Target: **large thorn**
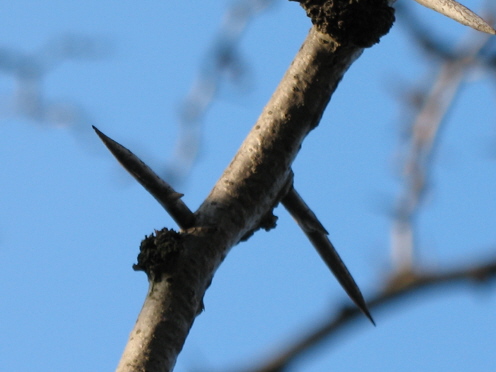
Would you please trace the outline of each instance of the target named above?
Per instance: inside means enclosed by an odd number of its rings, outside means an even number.
[[[496,30],[492,27],[484,20],[476,14],[466,7],[454,0],[414,0],[424,6],[442,14],[460,23],[470,27],[476,30],[490,34],[496,34]]]
[[[367,305],[359,288],[328,237],[328,233],[316,216],[293,187],[289,191],[281,201],[283,205],[296,221],[324,261],[348,295],[367,318],[375,325],[375,323],[368,309]]]
[[[184,195],[177,192],[167,183],[163,180],[155,173],[143,162],[139,158],[126,148],[110,138],[93,126],[93,128],[99,137],[110,151],[124,168],[161,204],[175,221],[181,229],[186,229],[193,226],[194,222],[194,215],[184,202],[180,198]]]

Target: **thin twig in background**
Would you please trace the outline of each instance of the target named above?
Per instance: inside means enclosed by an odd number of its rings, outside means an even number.
[[[226,12],[222,26],[201,67],[199,75],[181,106],[179,117],[179,137],[176,143],[173,155],[166,167],[164,178],[173,184],[180,182],[188,175],[198,156],[201,145],[202,122],[208,109],[216,98],[222,83],[226,81],[238,84],[244,80],[247,68],[239,52],[239,46],[242,34],[253,19],[277,0],[236,0]]]
[[[12,91],[0,98],[0,120],[4,121],[19,120],[49,128],[62,128],[74,137],[76,143],[89,153],[96,154],[100,151],[94,138],[91,125],[95,124],[90,112],[82,105],[69,99],[53,98],[47,96],[46,89],[44,83],[48,75],[58,68],[63,62],[74,61],[82,62],[93,61],[100,61],[110,56],[113,52],[111,42],[101,37],[93,37],[70,33],[65,33],[48,41],[41,49],[35,52],[25,53],[16,48],[0,47],[0,73],[7,81],[12,80]]]
[[[483,263],[465,266],[442,272],[437,271],[413,274],[388,282],[382,291],[372,297],[368,304],[371,311],[377,312],[383,308],[388,308],[398,301],[422,291],[452,287],[458,284],[470,284],[487,285],[489,281],[496,279],[496,260],[485,260]],[[242,370],[244,372],[283,372],[290,369],[293,364],[307,353],[323,343],[328,343],[337,337],[349,326],[359,319],[360,311],[354,307],[342,306],[340,311],[328,318],[318,321],[311,331],[306,331],[303,335],[287,338],[292,340],[296,340],[274,355],[269,360],[255,368]],[[310,328],[306,325],[305,329]]]
[[[15,90],[7,97],[2,97],[0,115],[3,119],[7,117],[20,118],[52,126],[63,127],[70,127],[90,124],[89,116],[83,108],[77,104],[64,102],[60,100],[51,100],[46,97],[43,88],[43,79],[63,62],[72,60],[77,61],[89,61],[100,60],[108,56],[111,52],[111,44],[101,38],[91,37],[69,33],[61,35],[49,41],[38,51],[34,53],[25,53],[13,48],[0,47],[0,73],[14,80]]]
[[[440,70],[429,91],[424,94],[422,98],[423,103],[410,128],[405,147],[404,163],[402,172],[404,188],[398,198],[395,210],[391,235],[391,250],[393,266],[397,272],[414,270],[415,230],[415,219],[419,213],[422,203],[430,185],[429,180],[432,164],[432,159],[436,146],[439,142],[440,130],[446,115],[460,89],[465,76],[473,65],[478,63],[478,55],[488,43],[489,37],[484,34],[473,33],[471,38],[465,42],[456,50],[448,53],[444,47],[439,53],[433,52],[436,56],[449,54],[451,58],[444,60],[440,67]],[[427,45],[430,52],[437,43],[425,41],[430,39],[428,35],[419,33],[419,28],[414,28],[414,36],[419,40],[421,45]]]

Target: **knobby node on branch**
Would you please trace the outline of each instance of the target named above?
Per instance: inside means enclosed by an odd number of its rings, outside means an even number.
[[[329,35],[340,44],[350,44],[365,48],[370,47],[379,42],[380,38],[388,33],[394,21],[394,9],[390,7],[387,0],[289,0],[299,2],[305,10],[313,23],[319,31]]]

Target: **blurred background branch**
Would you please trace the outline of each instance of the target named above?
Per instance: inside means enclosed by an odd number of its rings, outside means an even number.
[[[368,304],[371,311],[376,314],[385,308],[389,309],[399,301],[404,299],[429,290],[438,291],[443,291],[457,287],[466,288],[466,284],[472,284],[470,291],[476,286],[487,286],[496,276],[496,259],[484,260],[484,262],[467,265],[463,267],[442,271],[438,270],[413,273],[405,273],[390,277],[381,290],[376,294],[370,297]],[[334,314],[329,317],[325,316],[316,322],[312,321],[312,325],[307,325],[295,337],[289,337],[292,342],[286,342],[281,351],[277,352],[267,361],[252,369],[245,369],[233,368],[228,371],[259,372],[282,372],[292,370],[293,365],[301,358],[312,352],[316,348],[324,346],[327,352],[329,348],[329,344],[341,336],[343,332],[349,332],[352,324],[360,322],[360,311],[351,306],[343,305],[336,311],[336,306],[334,303],[330,311]]]
[[[229,5],[217,36],[212,43],[203,61],[197,78],[181,106],[179,114],[179,127],[180,131],[172,158],[168,162],[165,172],[164,178],[173,184],[183,182],[188,175],[198,158],[202,143],[202,124],[209,107],[217,97],[222,84],[227,82],[239,87],[246,86],[249,79],[249,68],[240,51],[241,38],[252,21],[262,12],[268,9],[277,0],[236,0]]]
[[[404,8],[400,7],[400,21],[406,20],[404,24],[411,33],[415,41],[426,53],[428,57],[435,57],[438,71],[430,86],[425,87],[422,92],[416,92],[416,103],[412,110],[417,112],[402,139],[402,147],[399,156],[403,163],[401,173],[403,188],[398,197],[394,213],[391,235],[391,255],[394,269],[399,272],[407,272],[414,269],[415,241],[415,220],[421,211],[422,204],[431,187],[430,176],[433,166],[435,151],[441,139],[442,133],[441,128],[446,124],[448,111],[455,103],[455,98],[462,88],[463,84],[474,69],[484,64],[486,58],[483,53],[494,39],[488,35],[468,30],[468,36],[458,47],[450,48],[445,44],[433,39],[430,33],[419,24]]]
[[[113,52],[111,43],[103,37],[93,37],[72,33],[65,33],[51,39],[37,51],[29,53],[10,47],[0,47],[0,73],[12,81],[12,91],[0,98],[0,118],[5,119],[17,119],[26,120],[31,123],[44,125],[50,127],[69,128],[76,136],[79,141],[90,133],[89,129],[93,123],[90,113],[79,103],[61,99],[54,99],[47,96],[45,81],[48,75],[64,63],[71,62],[84,62],[99,61],[109,58]]]

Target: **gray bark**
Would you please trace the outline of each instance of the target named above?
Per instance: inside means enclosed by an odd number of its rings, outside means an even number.
[[[284,188],[291,180],[291,166],[306,135],[317,126],[333,92],[349,67],[362,53],[362,48],[337,44],[331,37],[312,28],[307,38],[266,107],[236,155],[207,198],[195,214],[195,226],[180,232],[180,246],[167,256],[159,275],[149,275],[150,288],[117,370],[121,372],[136,371],[171,371],[196,316],[201,310],[203,297],[217,269],[230,249],[249,233],[259,228],[263,220],[272,210],[282,196]],[[155,243],[160,246],[159,239],[166,239],[168,231],[157,232]]]

